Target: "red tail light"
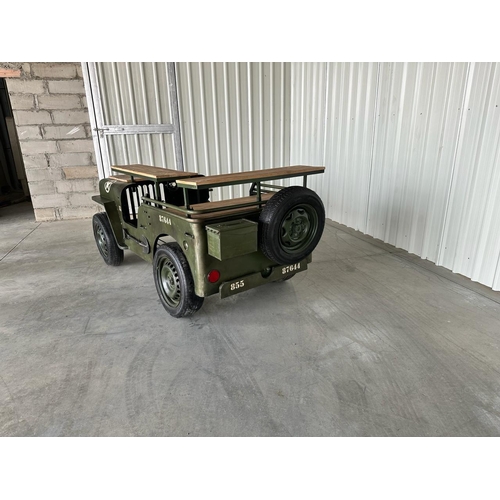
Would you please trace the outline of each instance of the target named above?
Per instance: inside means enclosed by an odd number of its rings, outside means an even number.
[[[210,283],[216,283],[220,278],[220,272],[217,270],[212,270],[208,273],[207,278]]]

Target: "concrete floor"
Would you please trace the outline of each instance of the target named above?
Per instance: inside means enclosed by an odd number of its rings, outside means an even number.
[[[129,252],[121,268],[106,267],[94,244],[90,219],[36,224],[29,203],[0,209],[0,436],[129,436],[250,436],[491,436],[500,434],[500,294],[330,221],[309,270],[284,283],[268,285],[221,301],[218,297],[210,297],[195,317],[178,320],[171,318],[160,305],[153,282],[151,267]]]

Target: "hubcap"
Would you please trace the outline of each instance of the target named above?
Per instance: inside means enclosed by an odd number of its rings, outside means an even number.
[[[102,227],[101,226],[97,226],[96,231],[96,239],[98,247],[104,257],[108,257],[108,248],[104,232]]]
[[[316,234],[318,225],[318,219],[316,211],[309,205],[297,205],[286,214],[282,222],[281,229],[281,240],[282,248],[288,253],[300,253],[303,249],[307,247]]]
[[[181,293],[179,277],[174,264],[167,258],[162,258],[157,265],[156,271],[161,294],[167,304],[172,307],[177,307],[180,301]]]

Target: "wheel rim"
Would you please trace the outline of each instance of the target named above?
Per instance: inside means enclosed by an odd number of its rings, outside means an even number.
[[[103,228],[101,226],[97,226],[96,229],[96,241],[99,249],[102,255],[106,258],[108,257],[109,251],[108,247]]]
[[[281,223],[281,232],[280,243],[283,250],[288,253],[299,253],[307,247],[316,235],[318,228],[318,216],[316,211],[311,205],[303,204],[294,207],[286,214]]]
[[[172,261],[165,257],[163,257],[158,261],[156,269],[157,279],[159,286],[161,296],[168,305],[173,308],[177,307],[180,304],[181,292],[179,276],[175,266]]]

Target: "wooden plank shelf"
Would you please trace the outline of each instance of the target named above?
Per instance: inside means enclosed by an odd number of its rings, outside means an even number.
[[[324,173],[325,167],[321,166],[290,166],[284,167],[242,172],[201,177],[196,177],[188,179],[181,179],[177,181],[177,185],[182,188],[195,189],[209,188],[263,181],[275,180],[284,178],[305,176],[315,174]]]
[[[225,210],[191,214],[189,216],[189,220],[198,221],[210,220],[215,219],[236,215],[243,215],[260,211],[260,206],[254,205],[256,206],[229,208]],[[186,218],[187,214],[179,210],[176,210],[172,208],[164,209],[169,212]]]
[[[224,200],[212,202],[206,202],[192,205],[190,210],[197,211],[208,211],[212,209],[226,208],[231,208],[236,205],[257,202],[257,196],[247,196],[249,197],[244,197],[227,200]],[[268,201],[275,193],[263,193],[261,197],[264,202]],[[258,209],[258,206],[254,207]]]
[[[131,176],[139,176],[143,178],[151,179],[156,181],[173,180],[190,177],[197,176],[200,174],[190,172],[186,172],[170,169],[146,165],[134,164],[136,165],[111,166],[111,170]]]
[[[130,175],[123,174],[119,174],[117,175],[113,175],[108,177],[108,179],[117,181],[118,182],[130,183],[138,181],[141,181],[150,180],[142,177],[135,177],[133,182]]]

